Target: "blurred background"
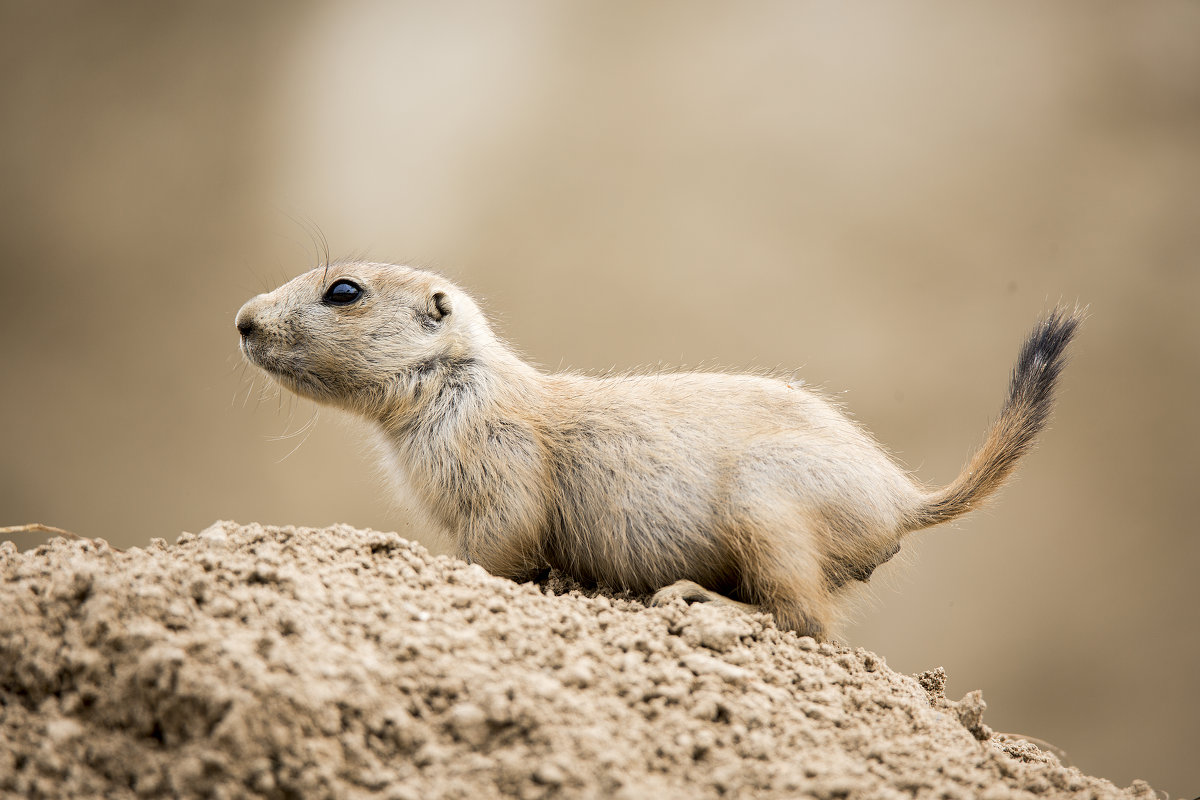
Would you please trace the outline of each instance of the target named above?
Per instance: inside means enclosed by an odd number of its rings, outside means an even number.
[[[1195,501],[1200,416],[1200,6],[1193,2],[832,3],[145,3],[4,2],[0,6],[0,231],[2,235],[0,524],[40,521],[130,547],[224,519],[319,526],[337,522],[397,531],[442,549],[393,506],[356,424],[275,391],[241,363],[232,319],[243,301],[315,265],[322,236],[335,257],[358,255],[439,269],[480,297],[502,333],[539,365],[595,371],[663,364],[785,369],[836,396],[927,483],[951,480],[998,409],[1019,343],[1040,312],[1060,299],[1091,305],[1050,431],[996,504],[951,526],[914,536],[906,563],[881,569],[845,634],[904,672],[946,666],[953,696],[982,687],[992,727],[1052,741],[1083,769],[1126,785],[1137,776],[1178,798],[1200,794],[1200,612],[1195,579],[1200,560]]]

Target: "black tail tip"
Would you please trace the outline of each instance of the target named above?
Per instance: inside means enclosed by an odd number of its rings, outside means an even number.
[[[1012,382],[1013,394],[1017,396],[1032,390],[1039,393],[1049,390],[1060,374],[1065,362],[1065,353],[1079,326],[1087,316],[1087,307],[1057,305],[1039,321],[1024,343],[1014,369]]]

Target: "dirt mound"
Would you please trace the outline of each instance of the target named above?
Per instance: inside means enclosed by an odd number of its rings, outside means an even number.
[[[341,527],[319,530],[218,524],[199,534],[120,553],[101,543],[54,541],[26,554],[0,544],[0,791],[32,797],[239,796],[428,798],[655,797],[1154,797],[1140,781],[1126,791],[1065,766],[1028,743],[996,737],[983,724],[978,692],[955,704],[944,699],[940,669],[915,678],[894,673],[874,654],[822,644],[774,628],[768,618],[707,606],[647,608],[638,602],[503,580],[391,534]]]

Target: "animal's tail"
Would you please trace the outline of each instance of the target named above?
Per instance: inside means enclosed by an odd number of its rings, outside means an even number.
[[[1024,342],[1012,374],[1007,400],[983,444],[957,478],[946,487],[928,494],[918,506],[909,512],[902,527],[903,532],[914,531],[951,520],[972,510],[997,489],[1011,473],[1020,457],[1028,451],[1045,425],[1050,414],[1054,387],[1065,364],[1065,351],[1085,313],[1083,309],[1068,310],[1059,306],[1040,321]]]

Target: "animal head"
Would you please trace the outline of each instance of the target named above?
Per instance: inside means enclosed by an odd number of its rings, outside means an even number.
[[[374,263],[347,263],[311,270],[270,292],[254,297],[239,310],[236,320],[244,356],[287,388],[304,397],[370,416],[384,413],[407,395],[422,375],[436,374],[445,364],[461,363],[491,336],[477,305],[461,290],[438,275],[408,267]]]

